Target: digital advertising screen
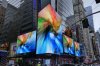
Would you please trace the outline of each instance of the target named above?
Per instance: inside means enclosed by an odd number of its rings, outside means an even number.
[[[62,40],[62,36],[63,35],[59,34],[55,36],[54,33],[53,33],[49,31],[50,32],[45,33],[47,32],[41,33],[43,34],[38,35],[37,46],[37,54],[45,54],[45,53],[58,54],[63,53],[63,49]]]
[[[63,35],[63,39],[64,49],[64,53],[70,54],[73,55],[75,54],[74,44],[73,40],[65,35]]]
[[[80,56],[80,46],[78,42],[74,42],[75,46],[75,56],[81,57]]]
[[[38,18],[41,18],[46,20],[46,22],[49,22],[47,23],[46,24],[47,25],[51,25],[53,30],[57,32],[58,31],[62,21],[62,19],[58,14],[49,3],[46,7],[41,10],[38,14]],[[46,27],[45,24],[45,21],[44,23],[45,28]],[[41,21],[37,22],[40,23],[40,22]],[[38,28],[39,28],[39,27],[38,26]]]
[[[63,43],[62,37],[62,33],[59,32],[58,34],[57,31],[59,30],[62,19],[61,18],[55,11],[49,3],[46,7],[41,10],[38,14],[38,25],[37,40],[37,45],[36,54],[44,54],[49,53],[54,54],[63,53],[63,48],[62,41]]]
[[[33,32],[29,32],[25,34],[20,35],[19,37],[18,35],[17,41],[17,45],[16,54],[27,53],[31,52],[35,52],[36,48],[36,31],[31,31]]]

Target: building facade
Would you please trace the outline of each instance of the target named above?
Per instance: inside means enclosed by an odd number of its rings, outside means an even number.
[[[85,11],[83,7],[83,3],[82,0],[73,0],[74,12],[75,16],[74,14],[75,18],[76,23],[77,21],[76,26],[80,27],[79,28],[79,32],[78,30],[79,34],[79,38],[78,41],[83,43],[84,41],[83,35],[83,31],[82,18],[86,17],[85,16]]]
[[[98,55],[100,56],[100,33],[98,32],[96,32],[96,46],[97,50],[96,50]]]
[[[94,36],[94,34],[93,33],[89,33],[89,28],[85,28],[83,31],[84,33],[84,37],[87,39],[84,39],[86,48],[86,56],[89,56],[91,59],[92,61],[94,58],[94,52],[92,42],[92,36]]]
[[[2,34],[4,41],[3,39],[4,42],[11,41],[12,40],[13,42],[14,38],[17,38],[15,37],[14,37],[16,33],[17,32],[13,32],[16,30],[13,30],[17,27],[13,26],[17,23],[14,22],[15,13],[17,12],[17,8],[10,4],[8,4],[7,7],[5,15],[5,18],[2,30]],[[11,37],[11,35],[12,35],[12,36]]]
[[[3,39],[2,34],[2,29],[4,21],[5,13],[7,5],[7,1],[5,0],[0,0],[0,45],[2,42],[2,37]]]
[[[23,1],[20,6],[18,10],[19,10],[20,16],[20,25],[19,23],[20,27],[20,31],[19,34],[21,34],[32,31],[34,29],[36,29],[35,24],[36,26],[36,22],[34,22],[33,17],[33,0],[23,0]]]
[[[73,0],[74,5],[74,9],[75,19],[77,23],[76,22],[76,26],[78,26],[78,31],[77,29],[78,35],[78,37],[77,38],[80,43],[83,43],[85,55],[86,56],[90,57],[90,60],[93,60],[94,58],[94,54],[92,42],[91,37],[93,36],[90,36],[90,31],[89,26],[85,28],[84,27],[83,21],[85,18],[86,14],[85,13],[85,9],[84,9],[82,0]],[[93,20],[92,17],[91,19]],[[95,42],[94,41],[94,43],[95,43]]]
[[[90,37],[89,35],[90,39],[90,42],[89,40],[90,44],[91,48],[90,46],[91,50],[91,52],[92,54],[91,53],[92,57],[95,55],[95,50],[94,52],[95,46],[94,47],[95,43],[93,43],[93,39],[92,41],[93,37],[95,37],[94,26],[93,20],[93,16],[92,15],[87,17],[89,25],[89,29]],[[93,7],[89,6],[85,8],[86,11],[86,15],[92,14],[92,8]]]
[[[19,8],[21,3],[22,3],[22,0],[9,0],[8,3],[17,8]]]
[[[99,33],[100,35],[100,27],[98,31]]]
[[[9,0],[7,7],[5,18],[5,20],[3,30],[3,38],[4,40],[2,41],[6,42],[4,41],[9,42],[16,42],[17,36],[21,34],[26,33],[35,29],[36,29],[36,25],[35,27],[36,24],[33,18],[34,17],[33,12],[34,12],[33,7],[33,0],[22,0],[24,1],[20,0]],[[12,37],[11,35],[12,33]]]
[[[87,17],[89,24],[89,28],[93,33],[94,29],[94,25],[93,20],[93,15]],[[92,8],[93,7],[89,6],[84,9],[86,10],[85,13],[87,15],[92,14]]]
[[[84,40],[86,39],[84,36],[84,34],[83,29],[84,31],[83,27],[82,20],[85,16],[85,9],[84,9],[82,0],[51,0],[51,4],[62,18],[63,20],[63,21],[62,25],[66,28],[69,28],[67,27],[72,28],[70,29],[74,32],[72,32],[74,36],[73,38],[74,40],[80,42],[78,43],[82,43],[85,48],[85,44],[84,46],[85,42]]]
[[[7,6],[7,2],[8,4],[7,0],[0,0],[0,5],[4,7],[5,9]]]
[[[5,0],[0,0],[0,36],[1,36],[3,24],[4,22],[5,13],[7,4],[7,1]]]

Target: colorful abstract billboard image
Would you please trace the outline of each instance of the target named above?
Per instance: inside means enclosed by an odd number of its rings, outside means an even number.
[[[19,36],[18,35],[17,42],[17,47],[16,54],[27,53],[31,52],[35,52],[36,46],[35,48],[36,44],[36,31],[33,31]]]
[[[78,42],[74,42],[75,46],[75,56],[80,56],[80,47]]]
[[[62,37],[62,33],[59,32],[58,34],[57,32],[59,29],[62,21],[61,17],[57,14],[50,4],[49,3],[46,7],[41,10],[38,14],[38,25],[37,40],[37,45],[36,54],[44,54],[49,53],[54,54],[63,53],[63,49],[62,40],[63,42]]]
[[[44,18],[38,18],[38,33],[41,33],[45,31],[46,29],[50,24],[51,23],[47,22]]]
[[[74,51],[75,53],[74,46],[73,40],[65,35],[63,35],[63,38],[64,50],[65,53],[72,54],[72,55],[75,54]]]
[[[37,45],[37,49],[36,54],[44,54],[48,53],[53,54],[58,54],[63,53],[63,47],[62,40],[62,36],[63,35],[59,34],[55,36],[53,32],[49,31],[47,32],[45,32],[39,35],[38,36]]]
[[[60,16],[58,14],[49,3],[47,6],[38,13],[38,18],[45,19],[45,20],[46,21],[42,22],[47,24],[45,25],[51,25],[53,29],[53,30],[57,32],[61,24],[62,20]],[[40,21],[39,22],[40,24]],[[49,22],[47,23],[46,22]]]

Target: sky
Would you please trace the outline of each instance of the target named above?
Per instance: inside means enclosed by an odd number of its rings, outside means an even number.
[[[83,0],[84,6],[85,7],[92,6],[93,13],[99,11],[100,11],[100,3],[96,4],[95,0]],[[100,13],[96,13],[98,14],[93,15],[94,27],[96,32],[100,27]]]

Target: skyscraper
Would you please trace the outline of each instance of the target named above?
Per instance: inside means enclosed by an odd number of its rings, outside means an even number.
[[[93,19],[93,15],[89,16],[86,18],[88,19],[89,25],[90,30],[94,31],[94,26]],[[93,7],[89,6],[85,8],[86,12],[84,13],[87,15],[92,14],[92,8]]]
[[[88,49],[92,49],[88,52],[92,52],[88,54],[93,56],[91,57],[94,58],[94,52],[96,51],[94,51],[96,47],[97,46],[93,46],[97,44],[93,43],[93,37],[95,36],[94,31],[94,26],[93,19],[93,15],[87,17],[89,25],[88,30],[89,30],[89,34],[87,38],[89,38],[88,44],[87,44],[90,48]],[[92,14],[92,8],[93,7],[89,6],[85,8],[85,11],[86,9],[85,14],[88,15]]]
[[[96,48],[97,54],[99,54],[100,56],[100,33],[98,32],[96,32]]]
[[[17,8],[21,6],[19,5],[24,1],[20,0],[10,0],[7,2]]]
[[[17,30],[13,30],[17,27],[13,26],[16,24],[14,20],[15,15],[17,11],[17,8],[12,5],[8,3],[6,10],[4,24],[3,23],[2,34],[4,43],[6,41],[13,41],[15,37],[14,37],[16,33],[15,31]],[[11,37],[11,35],[12,35],[12,36]]]
[[[5,13],[7,5],[7,1],[5,0],[0,0],[0,43],[2,43],[2,34],[1,36],[2,32],[2,29],[4,21]]]
[[[1,35],[2,29],[4,21],[5,13],[7,5],[7,1],[5,0],[0,0],[0,37]]]
[[[7,3],[9,3],[7,7],[6,13],[5,16],[6,14],[5,21],[3,31],[4,35],[3,33],[3,37],[4,41],[8,42],[12,42],[16,41],[18,35],[21,34],[25,33],[29,31],[32,31],[33,29],[33,8],[32,4],[33,2],[32,1],[34,0],[9,0],[9,2]],[[11,35],[12,33],[12,37]],[[35,26],[35,23],[34,24]]]
[[[98,32],[99,32],[100,35],[100,27]]]
[[[62,18],[65,22],[67,19],[67,17],[74,15],[73,4],[72,0],[51,0],[51,4],[53,7],[58,13]]]

